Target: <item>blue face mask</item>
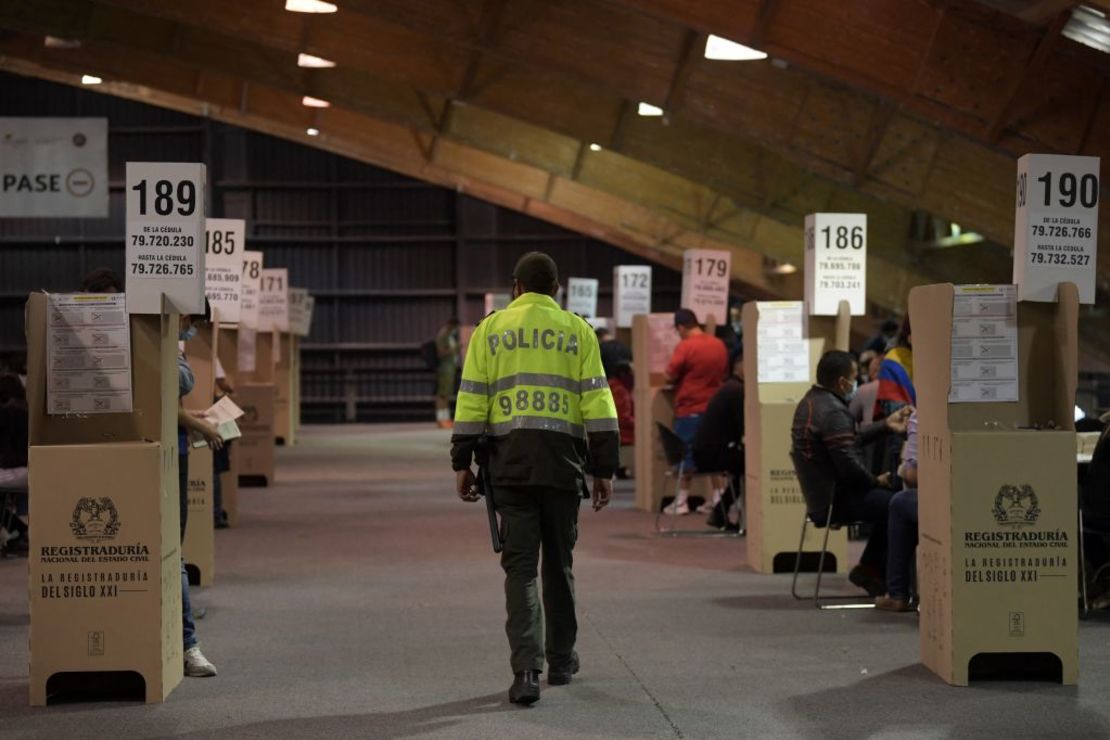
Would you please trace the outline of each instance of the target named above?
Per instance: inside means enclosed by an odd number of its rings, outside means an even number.
[[[186,330],[179,332],[179,341],[188,341],[195,337],[197,333],[197,328],[191,324]]]

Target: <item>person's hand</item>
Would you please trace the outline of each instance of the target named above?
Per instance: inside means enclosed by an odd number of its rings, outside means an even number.
[[[456,471],[456,487],[457,493],[461,500],[468,502],[475,502],[479,500],[481,496],[478,487],[476,477],[469,468],[461,471]]]
[[[209,422],[203,419],[199,419],[200,429],[211,450],[218,450],[222,449],[224,442],[217,428]]]
[[[879,486],[883,488],[891,488],[892,482],[892,477],[889,471],[881,474],[877,477],[877,481]]]
[[[206,412],[203,410],[188,410],[187,413],[193,417],[197,419],[205,420]]]
[[[592,503],[594,511],[599,511],[608,505],[611,499],[613,491],[612,479],[594,477],[592,493]]]
[[[915,409],[911,406],[904,406],[886,418],[886,426],[892,432],[898,434],[907,434],[908,419]]]

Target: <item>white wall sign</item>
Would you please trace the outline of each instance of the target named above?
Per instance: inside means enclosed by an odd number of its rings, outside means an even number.
[[[259,251],[243,251],[240,257],[241,274],[240,292],[241,296],[240,317],[240,326],[257,330],[259,326],[259,296],[261,288],[261,279],[263,267],[263,253]]]
[[[204,252],[205,222],[204,211],[206,178],[205,165],[193,163],[150,163],[128,162],[126,166],[126,284],[128,313],[161,314],[163,293],[173,309],[180,313],[204,313],[205,266]]]
[[[264,268],[262,272],[258,306],[259,310],[259,331],[268,332],[289,332],[288,287],[288,273],[287,268]]]
[[[816,213],[805,216],[805,301],[809,315],[822,316],[836,316],[841,299],[849,302],[852,315],[866,315],[866,301],[867,215],[862,213]]]
[[[596,315],[598,298],[599,283],[597,279],[587,278],[569,277],[567,288],[567,310],[585,317],[592,317]]]
[[[242,281],[242,258],[245,241],[245,221],[241,219],[219,219],[207,218],[206,223],[206,272],[205,291],[212,307],[218,310],[220,324],[236,325],[240,322],[241,299],[240,288]]]
[[[810,381],[809,344],[803,334],[803,301],[784,301],[780,302],[758,302],[757,334],[758,383],[805,383]]]
[[[1081,304],[1095,304],[1100,157],[1028,154],[1018,159],[1013,277],[1018,287],[1017,300],[1056,302],[1058,283],[1071,281],[1077,285]]]
[[[651,314],[651,287],[652,267],[647,265],[622,265],[614,268],[613,284],[614,288],[614,316],[618,328],[630,328],[634,314]]]
[[[730,276],[731,253],[723,250],[698,250],[685,250],[684,256],[683,275],[681,298],[681,306],[693,310],[700,322],[705,323],[709,316],[714,316],[719,326],[727,320],[727,312]]]
[[[50,294],[47,327],[47,413],[63,415],[73,413],[91,414],[132,412],[132,394],[130,328],[124,295]]]
[[[108,120],[104,118],[19,118],[0,118],[0,217],[83,217],[106,218],[109,214],[109,191],[107,157]]]

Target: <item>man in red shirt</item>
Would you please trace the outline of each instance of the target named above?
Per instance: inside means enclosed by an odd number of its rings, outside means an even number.
[[[674,314],[674,325],[682,339],[675,349],[665,373],[667,381],[675,386],[674,409],[675,414],[674,431],[685,443],[687,453],[684,470],[692,472],[696,469],[692,457],[692,444],[703,414],[728,372],[728,351],[721,340],[702,331],[693,310],[681,308]],[[685,474],[681,481],[676,499],[665,509],[666,513],[684,515],[689,513],[688,497],[691,478]],[[725,479],[713,476],[714,499],[703,507],[707,511],[711,510],[723,493]]]

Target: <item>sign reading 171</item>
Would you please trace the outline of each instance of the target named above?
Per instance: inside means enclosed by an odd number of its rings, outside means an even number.
[[[167,302],[166,309],[180,313],[199,313],[204,311],[206,269],[204,251],[201,247],[205,237],[204,199],[206,178],[205,165],[197,163],[162,163],[128,162],[126,166],[126,280],[127,308],[130,313],[157,314],[163,311],[163,296]]]
[[[1076,283],[1081,303],[1094,303],[1098,231],[1099,172],[1100,160],[1096,157],[1061,155],[1029,154],[1018,159],[1014,245],[1014,281],[1018,286],[1018,300],[1051,302],[1056,300],[1059,283],[1066,282]]]

